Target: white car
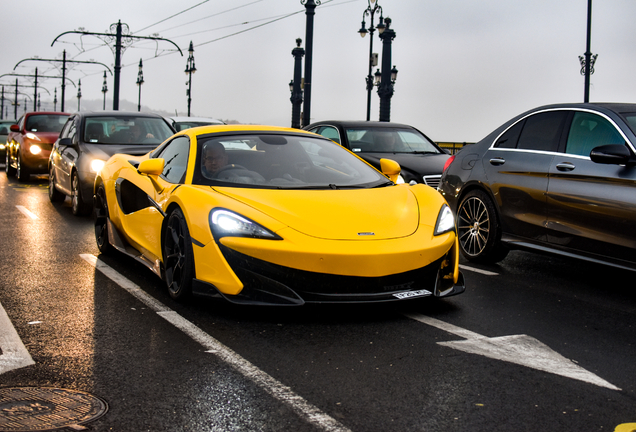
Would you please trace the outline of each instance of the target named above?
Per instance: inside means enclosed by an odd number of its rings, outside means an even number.
[[[213,125],[217,124],[221,125],[226,123],[222,121],[217,119],[199,117],[169,117],[168,120],[169,122],[177,132],[190,128],[200,126]]]

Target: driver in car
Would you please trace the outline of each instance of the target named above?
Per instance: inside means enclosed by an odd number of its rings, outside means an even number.
[[[228,164],[228,157],[224,146],[219,142],[212,142],[204,146],[203,151],[203,161],[202,172],[204,176],[210,179],[219,179],[236,183],[261,184],[265,182],[264,177],[253,171],[251,171],[240,165]]]

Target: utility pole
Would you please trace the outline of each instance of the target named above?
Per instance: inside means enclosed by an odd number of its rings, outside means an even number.
[[[133,40],[145,40],[166,41],[174,45],[183,57],[183,53],[176,43],[168,39],[158,37],[142,36],[136,36],[129,33],[128,24],[122,24],[120,19],[117,24],[110,24],[111,33],[100,33],[81,31],[67,31],[57,36],[52,43],[51,46],[62,36],[68,34],[93,35],[98,37],[101,36],[110,39],[115,38],[115,57],[113,95],[113,110],[119,110],[120,70],[121,72],[121,58],[123,46],[122,38],[126,40],[131,45]],[[123,31],[123,26],[126,26],[126,35]]]

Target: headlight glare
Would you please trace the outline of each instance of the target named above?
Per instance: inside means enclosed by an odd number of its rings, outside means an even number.
[[[441,209],[438,216],[434,233],[434,235],[440,235],[450,231],[454,231],[455,227],[455,220],[451,210],[447,204],[444,204]]]
[[[279,236],[258,224],[248,219],[228,210],[222,209],[213,209],[209,216],[211,230],[216,238],[227,236],[238,237],[247,237],[265,239],[278,240],[282,239]]]
[[[41,153],[42,149],[37,145],[31,145],[29,149],[29,150],[33,155],[37,155],[37,154]]]
[[[101,171],[105,164],[105,161],[97,159],[93,159],[90,165],[91,171],[97,173]]]

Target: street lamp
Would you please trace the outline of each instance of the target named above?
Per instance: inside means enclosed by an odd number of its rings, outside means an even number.
[[[57,96],[57,88],[54,88],[54,111],[57,111],[57,101],[58,103]]]
[[[378,93],[380,97],[380,110],[379,121],[390,122],[390,106],[391,98],[394,92],[394,84],[397,77],[397,70],[394,65],[391,69],[392,60],[391,49],[392,40],[396,37],[395,31],[390,28],[391,20],[388,16],[385,20],[386,28],[380,35],[383,43],[382,60],[381,79],[378,88]]]
[[[79,113],[80,109],[80,100],[82,96],[81,91],[81,80],[78,80],[78,91],[77,95],[78,103],[78,108],[77,110]]]
[[[103,85],[101,91],[103,94],[103,110],[105,110],[106,94],[108,90],[107,85],[107,78],[106,71],[104,71],[104,77],[103,75],[104,80],[103,81]]]
[[[300,47],[303,39],[296,38],[297,47],[292,50],[292,54],[294,57],[294,77],[289,85],[291,93],[290,101],[292,102],[292,121],[291,128],[301,128],[301,107],[303,100],[303,92],[301,87],[302,79],[302,67],[301,60],[305,53],[304,49]]]
[[[196,70],[194,58],[193,54],[194,50],[192,41],[191,41],[188,49],[189,55],[185,71],[186,75],[188,75],[188,83],[187,81],[188,88],[186,93],[187,95],[187,105],[188,107],[187,112],[187,116],[190,117],[191,111],[191,89],[192,75]]]
[[[374,83],[372,73],[372,68],[377,65],[377,54],[373,54],[373,34],[376,28],[381,35],[385,29],[384,20],[382,14],[382,9],[376,0],[368,0],[368,7],[363,13],[363,17],[361,29],[357,32],[364,38],[368,32],[370,35],[369,62],[368,69],[368,74],[366,78],[367,98],[367,113],[366,120],[370,121],[371,95],[371,91],[373,88]],[[377,10],[381,11],[378,25],[374,28],[374,16]],[[370,26],[367,30],[365,19],[370,14]]]
[[[587,21],[586,50],[583,56],[579,56],[579,60],[581,65],[581,75],[584,75],[585,79],[584,86],[584,103],[589,103],[590,77],[594,72],[594,65],[599,54],[592,55],[590,46],[591,44],[591,28],[592,6],[592,0],[588,0]]]
[[[141,60],[140,58],[138,75],[136,83],[137,84],[139,88],[138,105],[138,112],[140,112],[141,106],[141,87],[144,82],[143,75],[143,71],[142,58]]]

